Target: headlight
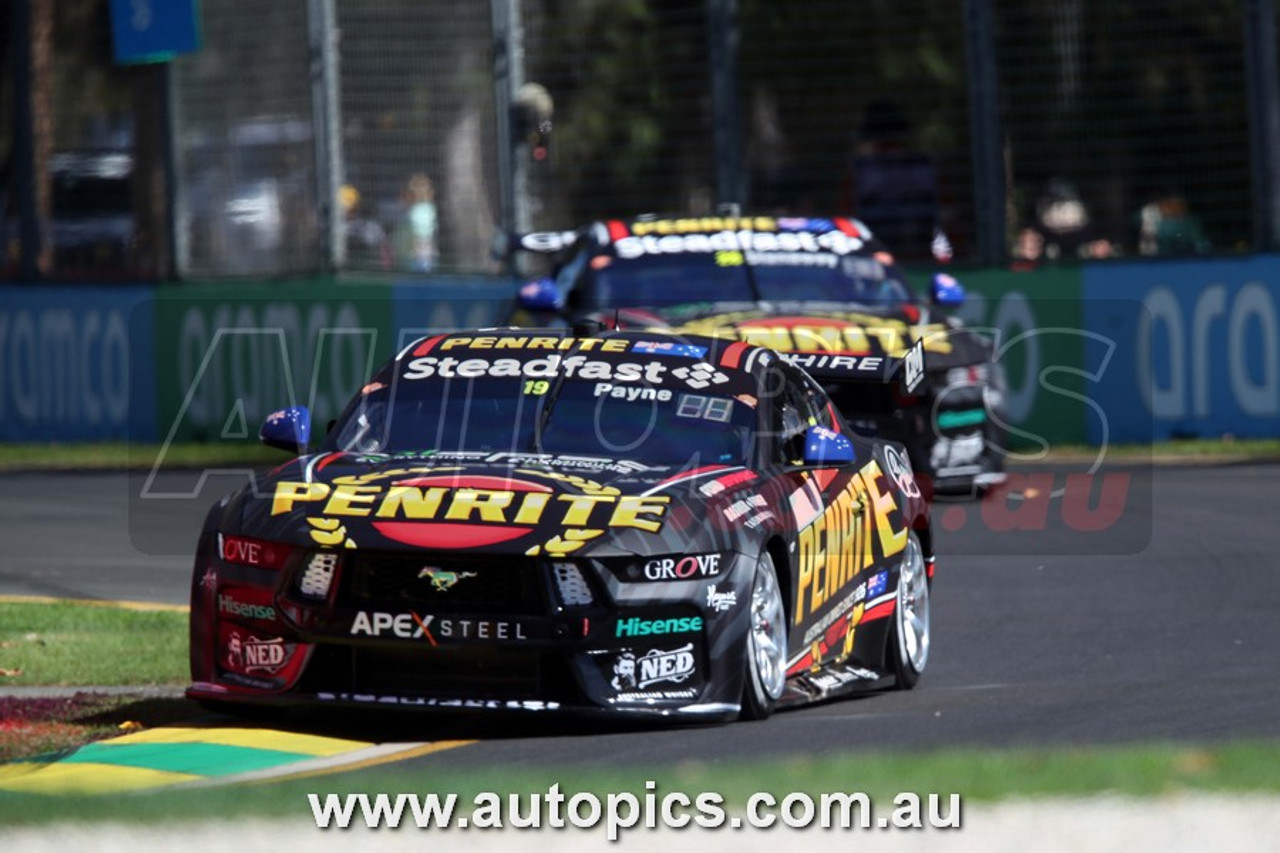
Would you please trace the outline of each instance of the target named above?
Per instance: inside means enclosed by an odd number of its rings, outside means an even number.
[[[586,606],[594,604],[594,596],[586,579],[578,565],[571,562],[557,562],[552,565],[555,584],[559,602],[563,607]]]

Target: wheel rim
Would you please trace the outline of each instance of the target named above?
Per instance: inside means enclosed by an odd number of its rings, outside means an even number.
[[[908,541],[900,572],[897,599],[897,630],[899,650],[902,660],[918,673],[923,671],[928,659],[930,641],[929,622],[930,607],[928,581],[920,546],[912,536]]]
[[[775,573],[770,562],[762,561],[756,573],[752,593],[751,618],[751,649],[756,675],[765,694],[772,699],[778,699],[783,691],[785,680],[786,629],[784,609]]]

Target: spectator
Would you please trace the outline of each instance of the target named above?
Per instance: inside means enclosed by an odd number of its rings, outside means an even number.
[[[1088,208],[1074,185],[1065,179],[1054,178],[1035,204],[1034,225],[1021,229],[1014,250],[1015,259],[1025,262],[1110,258],[1115,252],[1113,244],[1098,232]]]
[[[402,213],[393,233],[393,243],[396,262],[399,268],[416,272],[427,272],[434,268],[437,255],[437,210],[434,199],[434,189],[431,181],[425,174],[416,173],[409,180],[402,195]]]
[[[339,195],[343,216],[343,235],[346,247],[347,262],[350,266],[363,269],[388,267],[386,230],[375,220],[364,215],[361,206],[361,196],[354,186],[348,184],[341,187]]]
[[[928,259],[936,234],[940,233],[940,208],[937,170],[931,157],[911,147],[911,123],[897,106],[887,101],[875,101],[866,108],[859,132],[859,141],[849,167],[849,200],[853,214],[868,225],[874,234],[903,260]]]
[[[1175,255],[1204,254],[1211,250],[1211,244],[1198,218],[1191,214],[1185,198],[1176,192],[1168,191],[1142,207],[1139,213],[1139,252],[1143,255]]]

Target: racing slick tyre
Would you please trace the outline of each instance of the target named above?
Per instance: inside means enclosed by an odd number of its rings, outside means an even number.
[[[930,643],[930,584],[921,547],[915,532],[911,530],[902,560],[897,589],[897,600],[888,643],[897,689],[910,690],[916,685],[927,663]]]
[[[746,674],[741,705],[740,717],[745,720],[763,720],[771,714],[784,689],[786,676],[787,624],[782,594],[772,557],[765,551],[758,560],[753,582],[745,643]]]

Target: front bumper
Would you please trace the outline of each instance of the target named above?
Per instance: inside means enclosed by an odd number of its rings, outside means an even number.
[[[393,708],[425,711],[566,712],[651,717],[730,717],[737,713],[744,669],[742,654],[753,562],[727,551],[724,569],[714,578],[634,583],[602,570],[591,577],[592,602],[571,607],[559,602],[549,579],[529,601],[506,600],[500,605],[473,601],[460,610],[445,610],[438,601],[352,600],[350,580],[339,577],[327,597],[319,601],[299,594],[305,568],[275,574],[212,559],[204,574],[216,580],[193,584],[192,631],[193,682],[187,694],[196,700],[253,705]]]

